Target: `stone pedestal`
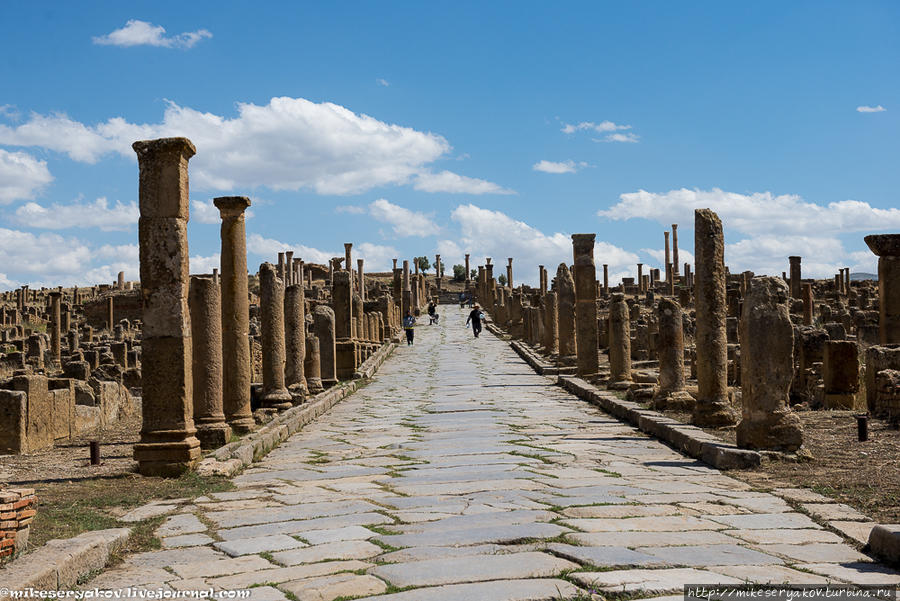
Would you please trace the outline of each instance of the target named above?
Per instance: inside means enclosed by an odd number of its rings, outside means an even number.
[[[715,213],[708,209],[696,209],[695,214],[695,295],[698,396],[692,416],[693,423],[702,427],[721,427],[733,425],[737,419],[729,400],[727,380],[726,293],[726,270],[724,260],[724,239],[721,221]]]
[[[142,356],[142,425],[140,442],[134,445],[134,456],[141,474],[149,476],[175,476],[191,470],[200,457],[200,444],[194,428],[191,324],[187,301],[189,281],[187,230],[189,197],[188,192],[188,161],[197,151],[187,138],[168,138],[135,142],[133,148],[137,154],[140,173],[139,200],[139,243],[140,275],[143,305]]]
[[[217,448],[227,443],[231,436],[231,428],[226,424],[222,401],[222,380],[223,373],[221,323],[221,307],[219,289],[214,280],[200,277],[192,277],[190,282],[189,303],[192,328],[193,378],[193,402],[194,418],[197,430],[196,436],[200,440],[202,448]]]
[[[589,377],[597,374],[599,361],[598,344],[596,273],[593,254],[595,234],[573,234],[575,299],[577,374],[581,377]]]
[[[693,409],[694,399],[685,389],[683,319],[682,307],[672,299],[661,298],[657,307],[658,327],[657,348],[659,363],[659,385],[653,399],[653,407],[660,410],[665,409],[680,411],[689,411]]]
[[[262,263],[259,271],[261,338],[262,356],[263,390],[260,398],[263,408],[286,409],[292,405],[292,398],[285,385],[284,371],[285,367],[284,285],[283,281],[276,276],[276,267],[269,263]]]
[[[249,302],[245,224],[245,211],[251,204],[248,197],[219,197],[214,199],[215,206],[219,209],[221,220],[221,259],[220,268],[223,377],[223,408],[227,422],[235,433],[244,434],[252,430],[255,425],[251,410],[251,385],[249,327]]]
[[[762,450],[796,451],[802,444],[802,427],[798,417],[788,407],[789,390],[793,374],[793,327],[789,314],[789,289],[781,279],[767,276],[753,278],[745,299],[741,319],[742,338],[741,354],[742,418],[736,429],[738,447]]]

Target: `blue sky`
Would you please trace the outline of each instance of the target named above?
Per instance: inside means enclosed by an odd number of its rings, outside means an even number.
[[[218,218],[210,199],[235,193],[250,196],[254,204],[248,226],[249,263],[253,268],[284,247],[313,262],[339,254],[350,240],[372,270],[387,269],[391,259],[440,252],[449,267],[469,251],[474,259],[515,257],[517,281],[536,281],[538,265],[571,260],[570,233],[597,232],[597,263],[609,263],[614,277],[634,274],[636,261],[661,268],[663,230],[678,222],[682,260],[691,261],[693,207],[713,207],[725,222],[726,260],[733,269],[775,274],[787,269],[787,255],[802,255],[805,276],[829,277],[840,267],[873,272],[876,260],[861,240],[866,233],[900,231],[898,148],[900,141],[900,3],[862,2],[419,3],[167,2],[6,3],[0,23],[0,288],[112,281],[119,270],[137,280],[137,165],[129,144],[139,138],[186,134],[198,147],[190,168],[192,212],[189,234],[193,273],[218,264]]]

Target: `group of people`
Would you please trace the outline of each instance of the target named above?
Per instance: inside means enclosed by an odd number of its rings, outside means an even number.
[[[467,327],[471,324],[475,338],[477,338],[482,330],[482,322],[485,318],[484,314],[477,304],[474,304],[473,309],[469,314],[465,326]],[[410,311],[407,311],[403,319],[402,323],[406,336],[407,344],[411,346],[414,342],[414,329],[416,325],[416,317],[412,315]],[[440,315],[437,312],[437,304],[433,301],[428,304],[429,325],[438,323]]]

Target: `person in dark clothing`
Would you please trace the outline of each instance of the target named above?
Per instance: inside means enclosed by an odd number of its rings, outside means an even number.
[[[436,323],[436,306],[434,302],[430,302],[428,306],[429,324],[433,324]]]
[[[477,339],[482,329],[482,320],[484,319],[484,315],[478,305],[475,304],[467,319],[466,326],[471,322],[474,335]]]
[[[407,342],[408,345],[412,345],[414,338],[414,328],[416,320],[410,313],[408,310],[403,320],[403,326],[405,330]]]

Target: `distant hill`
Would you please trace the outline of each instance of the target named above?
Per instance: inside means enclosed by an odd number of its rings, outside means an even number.
[[[878,278],[877,274],[868,273],[862,272],[856,273],[850,273],[850,281],[871,280],[877,280]]]

